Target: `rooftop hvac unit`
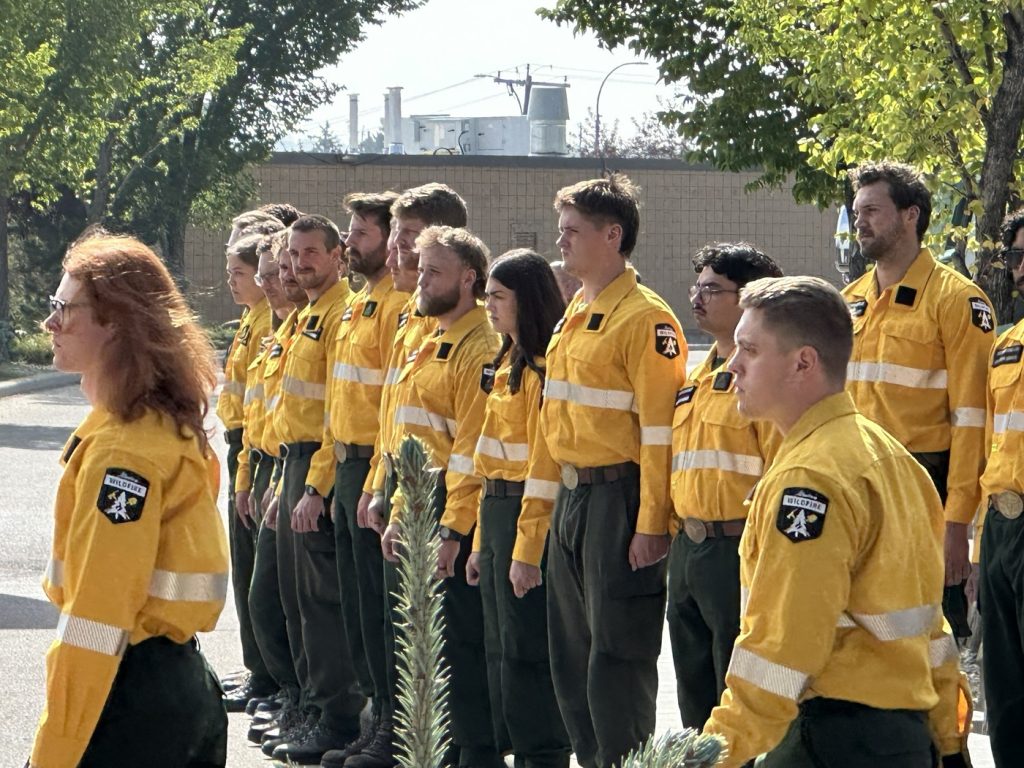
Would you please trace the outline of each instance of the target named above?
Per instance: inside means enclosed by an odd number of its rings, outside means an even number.
[[[530,128],[530,155],[549,155],[564,156],[568,154],[566,135],[566,126],[569,116],[566,88],[536,86],[531,90],[528,112],[528,117]]]

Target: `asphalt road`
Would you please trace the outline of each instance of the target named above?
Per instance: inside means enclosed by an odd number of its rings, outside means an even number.
[[[53,637],[58,615],[43,594],[39,583],[49,557],[55,489],[60,475],[59,454],[69,434],[89,410],[77,386],[65,388],[0,398],[0,561],[0,729],[0,768],[21,768],[28,753],[44,698],[44,655]],[[202,647],[212,664],[222,675],[241,666],[234,606],[229,602],[215,631],[201,637]],[[662,654],[657,724],[659,732],[680,728],[671,658],[666,637]],[[228,767],[236,768],[270,764],[268,760],[245,740],[248,719],[241,715],[231,715]],[[971,750],[975,768],[993,767],[987,736],[971,736]],[[223,459],[225,445],[218,438],[214,442]]]

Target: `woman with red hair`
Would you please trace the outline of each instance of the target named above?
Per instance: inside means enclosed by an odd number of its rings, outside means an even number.
[[[56,369],[82,374],[82,389],[93,408],[67,442],[61,461],[65,469],[57,491],[52,557],[43,588],[61,613],[56,637],[47,654],[47,697],[29,764],[41,768],[62,768],[131,765],[171,768],[224,766],[226,758],[226,716],[219,687],[198,648],[194,633],[213,629],[224,603],[227,581],[227,543],[216,505],[218,466],[203,425],[216,378],[212,349],[162,262],[144,244],[132,238],[100,234],[73,244],[64,261],[64,273],[43,326],[51,335]]]

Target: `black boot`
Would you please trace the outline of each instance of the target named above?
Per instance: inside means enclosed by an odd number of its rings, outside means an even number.
[[[374,718],[364,722],[359,737],[347,745],[344,749],[332,750],[324,754],[321,763],[321,768],[343,768],[347,759],[358,754],[370,744],[375,736],[380,724],[380,718]]]
[[[322,758],[329,751],[343,748],[358,737],[358,732],[346,732],[335,730],[326,726],[321,723],[317,723],[304,739],[282,743],[274,749],[272,756],[275,761],[288,762],[300,765],[319,765]]]
[[[398,765],[394,752],[394,722],[392,716],[382,718],[372,740],[361,752],[350,757],[344,762],[344,768],[393,768]]]

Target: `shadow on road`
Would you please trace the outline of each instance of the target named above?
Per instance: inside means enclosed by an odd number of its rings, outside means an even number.
[[[0,448],[7,448],[37,450],[60,450],[65,444],[73,430],[66,427],[53,427],[34,425],[18,425],[8,424],[0,426]]]
[[[45,600],[0,594],[0,630],[50,629],[56,627],[59,617],[59,613],[55,606]]]

